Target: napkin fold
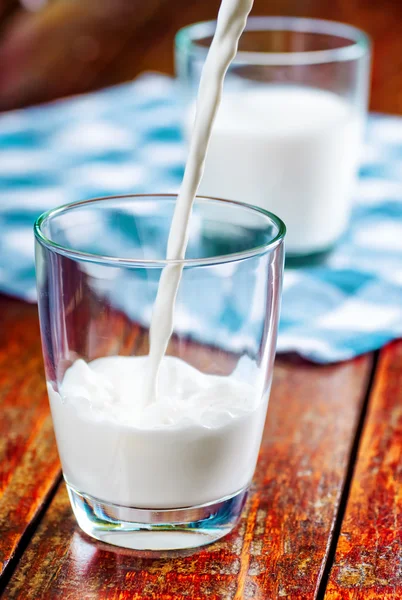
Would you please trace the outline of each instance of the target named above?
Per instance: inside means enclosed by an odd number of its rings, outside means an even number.
[[[32,225],[38,215],[51,207],[86,198],[125,193],[177,192],[183,174],[185,151],[180,129],[181,113],[178,90],[172,78],[149,73],[133,82],[79,97],[41,106],[6,113],[0,116],[0,291],[32,302],[36,300]],[[371,113],[368,121],[367,134],[349,229],[324,264],[294,269],[286,269],[278,347],[278,352],[295,352],[315,362],[326,363],[341,361],[378,348],[393,339],[402,336],[402,118]],[[222,327],[222,339],[236,343],[229,319],[223,325],[210,319],[207,323],[193,322],[188,334],[208,336],[208,327],[214,327],[210,337],[216,339],[216,327]],[[135,316],[141,321],[141,309],[137,306]],[[220,291],[218,286],[214,303],[218,305]]]

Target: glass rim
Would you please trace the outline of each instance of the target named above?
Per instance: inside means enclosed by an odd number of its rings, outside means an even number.
[[[353,61],[361,58],[369,54],[371,46],[370,38],[364,31],[351,25],[336,21],[301,17],[275,16],[250,16],[245,27],[245,32],[284,31],[311,34],[315,33],[330,36],[338,36],[350,40],[351,44],[329,49],[288,52],[239,51],[231,65],[250,64],[254,65],[281,66],[306,65]],[[192,53],[201,57],[205,57],[208,51],[208,47],[198,46],[196,42],[201,39],[213,35],[216,27],[216,21],[205,21],[188,25],[177,32],[175,39],[176,50]]]
[[[155,193],[151,194],[129,194],[100,197],[68,203],[51,209],[43,213],[34,222],[34,234],[37,241],[51,251],[69,258],[82,262],[87,262],[118,267],[155,268],[163,268],[167,266],[180,265],[185,267],[208,266],[233,262],[261,255],[274,250],[283,242],[286,232],[286,225],[278,216],[262,208],[242,202],[200,195],[196,195],[196,200],[203,200],[237,206],[253,212],[258,212],[277,226],[278,230],[277,234],[265,244],[254,246],[247,250],[203,258],[177,260],[167,259],[144,259],[116,257],[80,251],[58,244],[46,236],[42,230],[44,222],[57,216],[83,206],[110,201],[123,200],[160,199],[177,199],[177,193]]]

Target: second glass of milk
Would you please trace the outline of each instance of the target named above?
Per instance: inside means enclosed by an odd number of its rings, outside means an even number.
[[[176,199],[175,195],[116,197],[73,203],[44,214],[35,224],[38,299],[43,350],[49,398],[59,453],[73,511],[82,530],[99,540],[131,548],[158,550],[194,547],[209,543],[229,533],[239,519],[255,469],[268,404],[276,343],[283,268],[283,241],[286,230],[281,220],[268,212],[239,203],[197,197],[191,218],[189,243],[185,261],[165,261],[166,245]],[[174,331],[161,365],[155,398],[147,397],[149,362],[149,327],[161,273],[165,269],[183,269],[174,312]],[[210,242],[210,231],[222,233],[218,256]]]
[[[215,124],[200,190],[201,194],[243,201],[272,211],[283,219],[287,228],[286,251],[289,256],[302,257],[326,252],[332,248],[346,228],[350,212],[367,104],[370,66],[370,45],[366,35],[353,27],[339,23],[310,19],[279,17],[251,17],[240,40],[239,51],[226,76],[223,98]],[[184,122],[185,135],[189,138],[194,114],[194,101],[201,71],[215,28],[215,22],[205,22],[186,27],[179,32],[176,39],[176,69],[187,106]]]

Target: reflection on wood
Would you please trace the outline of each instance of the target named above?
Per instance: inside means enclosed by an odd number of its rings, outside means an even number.
[[[59,476],[59,465],[48,406],[40,347],[40,342],[36,308],[25,304],[0,298],[0,557],[0,575],[6,569],[30,523],[34,520]]]

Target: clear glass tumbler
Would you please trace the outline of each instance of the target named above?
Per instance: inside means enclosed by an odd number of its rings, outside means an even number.
[[[244,200],[278,214],[287,225],[286,256],[304,257],[325,253],[333,247],[346,228],[350,212],[363,128],[367,106],[370,64],[370,44],[366,35],[354,27],[330,21],[282,17],[251,17],[240,40],[238,53],[226,76],[222,103],[215,123],[200,193],[235,200]],[[178,32],[176,39],[176,70],[187,107],[183,111],[183,126],[187,138],[191,131],[196,93],[203,64],[215,30],[215,21],[191,25]]]
[[[196,547],[216,540],[233,529],[243,507],[258,456],[271,383],[280,305],[285,227],[279,218],[261,209],[239,203],[198,197],[192,214],[190,239],[174,313],[174,331],[160,372],[158,397],[152,403],[144,403],[150,319],[161,272],[170,262],[165,259],[168,232],[175,205],[175,195],[102,198],[70,204],[44,213],[35,223],[37,283],[43,352],[50,404],[61,463],[74,514],[82,530],[98,539],[128,548],[157,550]],[[212,252],[221,233],[219,256]]]

